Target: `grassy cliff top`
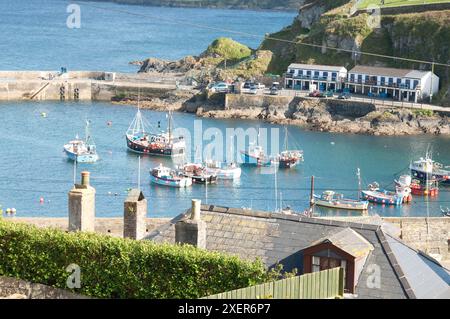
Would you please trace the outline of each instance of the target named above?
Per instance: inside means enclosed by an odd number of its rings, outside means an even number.
[[[223,59],[230,60],[239,60],[244,59],[248,57],[252,54],[252,50],[248,47],[238,42],[237,42],[230,38],[226,38],[222,37],[215,40],[207,49],[204,53],[203,56],[219,57]]]

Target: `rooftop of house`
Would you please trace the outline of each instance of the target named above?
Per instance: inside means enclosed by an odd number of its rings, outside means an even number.
[[[380,224],[357,223],[267,212],[214,206],[201,205],[201,217],[206,223],[207,231],[206,246],[208,250],[218,251],[237,255],[245,259],[261,259],[268,268],[280,263],[287,272],[297,268],[302,274],[303,266],[303,250],[325,240],[356,256],[367,254],[362,271],[360,273],[355,293],[358,298],[386,298],[390,299],[407,298],[450,298],[450,272],[430,257],[408,246],[391,234]],[[184,214],[180,215],[151,232],[146,238],[158,242],[175,242],[175,223],[189,217],[190,209]],[[375,269],[379,269],[380,279],[379,286],[370,285]]]
[[[365,74],[375,76],[385,76],[401,78],[407,78],[420,79],[431,71],[423,71],[407,69],[389,68],[385,67],[381,67],[367,66],[358,65],[349,71],[349,73],[354,73]]]
[[[341,66],[318,65],[310,64],[305,64],[291,63],[288,68],[291,69],[303,69],[307,70],[324,71],[330,71],[341,72],[341,71],[345,72],[347,71],[345,67]]]

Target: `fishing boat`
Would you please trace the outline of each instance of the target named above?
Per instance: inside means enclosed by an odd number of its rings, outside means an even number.
[[[149,133],[146,128],[148,123],[142,114],[138,105],[138,110],[136,115],[129,127],[126,133],[127,148],[134,152],[143,154],[163,156],[169,156],[167,157],[184,155],[186,146],[185,141],[183,136],[173,136],[172,128],[173,126],[172,113],[170,110],[167,116],[168,120],[168,127],[167,132],[162,131],[155,133]]]
[[[213,173],[207,171],[206,167],[200,164],[196,164],[190,163],[189,164],[185,164],[177,168],[182,176],[187,177],[192,179],[193,183],[202,184],[207,184],[216,183],[218,178],[218,176]]]
[[[408,203],[412,201],[412,189],[411,185],[412,183],[412,179],[410,175],[401,175],[398,180],[394,180],[395,185],[396,193],[401,194],[403,197],[403,203]]]
[[[438,195],[439,193],[439,189],[437,180],[425,180],[425,181],[417,179],[413,179],[413,180],[411,184],[411,191],[413,195],[424,196],[429,196],[434,197]]]
[[[328,191],[323,192],[321,196],[314,194],[314,198],[313,200],[315,205],[325,207],[337,209],[354,210],[363,211],[368,209],[369,202],[366,200],[356,200],[344,198],[343,194],[338,194],[330,190],[326,190]]]
[[[279,163],[279,167],[282,168],[292,168],[296,166],[299,162],[303,161],[303,151],[299,150],[288,150],[288,131],[286,127],[285,128],[285,129],[284,151],[279,154],[277,158],[277,162]]]
[[[262,166],[266,166],[271,165],[273,161],[265,154],[264,150],[261,146],[257,145],[250,145],[249,149],[246,151],[240,151],[243,164],[250,165]]]
[[[415,178],[422,180],[429,179],[434,179],[438,182],[448,184],[450,184],[450,170],[445,170],[443,164],[433,161],[429,152],[427,152],[425,158],[421,158],[417,161],[412,162],[410,165],[411,175]]]
[[[161,164],[155,168],[150,171],[150,179],[152,183],[170,187],[181,188],[188,187],[192,185],[192,178],[186,177],[180,174],[176,171],[167,167],[165,167]]]
[[[75,139],[64,145],[64,151],[69,159],[74,161],[78,163],[93,163],[98,161],[99,157],[96,150],[96,146],[90,134],[89,127],[90,122],[86,121],[85,135],[85,139],[80,139],[77,134]]]
[[[403,204],[405,195],[404,192],[399,189],[396,190],[396,192],[393,192],[385,190],[381,190],[378,183],[374,182],[368,186],[368,190],[363,190],[362,193],[363,198],[368,201],[374,203],[388,205],[392,205],[399,206]]]
[[[240,167],[238,166],[234,163],[227,163],[215,161],[206,161],[204,165],[207,173],[216,175],[218,179],[229,180],[237,179],[240,178],[242,172]]]

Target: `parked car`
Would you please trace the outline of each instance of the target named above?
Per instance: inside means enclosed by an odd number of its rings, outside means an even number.
[[[260,83],[255,83],[256,88],[259,89],[265,89],[266,86],[264,84]]]
[[[229,91],[229,85],[227,83],[221,82],[213,85],[210,89],[212,92],[217,93],[228,93]]]
[[[314,97],[321,98],[326,96],[321,92],[317,90],[314,91],[309,94],[309,97]]]
[[[351,99],[351,97],[350,93],[346,92],[341,93],[338,97],[338,99],[343,99],[348,100],[346,99]]]
[[[269,95],[279,95],[279,89],[277,87],[273,86],[272,86],[269,93],[271,94]]]
[[[248,93],[250,94],[254,94],[254,95],[258,94],[259,89],[258,88],[256,85],[251,85],[249,89],[248,88]]]
[[[247,89],[247,90],[251,88],[252,82],[247,81],[247,82],[244,83],[242,89]]]

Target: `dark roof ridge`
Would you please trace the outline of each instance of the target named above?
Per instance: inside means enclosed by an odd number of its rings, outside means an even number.
[[[405,275],[394,254],[387,240],[386,241],[385,233],[380,229],[376,231],[376,234],[388,260],[392,267],[400,283],[406,294],[409,299],[416,299],[416,296]]]
[[[280,219],[292,221],[316,224],[329,226],[342,227],[346,228],[347,227],[352,228],[358,230],[366,230],[377,231],[381,226],[379,225],[363,223],[340,221],[329,219],[318,218],[301,216],[302,215],[292,215],[256,210],[250,210],[233,208],[211,205],[202,205],[201,208],[202,211],[207,211],[211,212],[222,213],[252,217],[271,219]]]

